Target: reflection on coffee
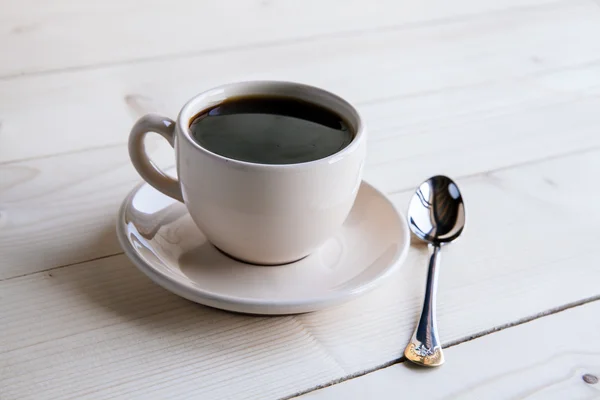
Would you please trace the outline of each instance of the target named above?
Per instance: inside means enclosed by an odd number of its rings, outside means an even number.
[[[190,128],[193,138],[203,147],[212,152],[228,158],[259,164],[294,164],[312,161],[327,157],[338,152],[350,144],[354,135],[347,123],[337,114],[327,109],[308,102],[283,97],[265,96],[249,96],[232,98],[195,116],[191,121]]]

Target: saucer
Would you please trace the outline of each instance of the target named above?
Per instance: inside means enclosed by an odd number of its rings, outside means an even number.
[[[231,258],[222,253],[211,244],[192,220],[183,204],[162,194],[146,183],[137,186],[124,200],[117,221],[117,234],[124,251],[140,270],[156,283],[175,294],[204,305],[236,312],[256,314],[291,314],[315,311],[353,299],[381,284],[397,270],[407,254],[409,246],[409,233],[406,219],[382,193],[363,181],[351,212],[339,232],[306,258],[290,264],[278,266],[251,265]]]

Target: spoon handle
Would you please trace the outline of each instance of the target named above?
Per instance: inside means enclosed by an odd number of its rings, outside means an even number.
[[[404,354],[407,359],[417,364],[432,367],[444,364],[444,358],[440,342],[438,337],[436,317],[436,298],[438,271],[441,249],[439,245],[431,245],[432,251],[430,258],[429,264],[424,302],[419,321],[411,340],[405,350]]]

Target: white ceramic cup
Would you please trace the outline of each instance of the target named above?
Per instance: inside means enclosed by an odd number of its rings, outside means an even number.
[[[366,147],[366,131],[360,116],[353,106],[338,96],[318,88],[296,83],[271,81],[253,81],[228,84],[214,88],[192,98],[181,109],[176,122],[168,118],[150,114],[139,119],[131,130],[129,141],[130,159],[140,175],[152,186],[163,193],[185,203],[192,218],[210,242],[222,251],[238,259],[255,264],[270,265],[289,263],[305,257],[332,236],[343,223],[352,207],[361,183]],[[191,135],[189,124],[198,114],[219,104],[229,98],[249,95],[273,95],[303,100],[326,108],[338,114],[349,124],[355,136],[350,144],[338,152],[325,158],[303,163],[275,165],[246,162],[228,158],[212,152],[198,144]],[[178,181],[158,169],[149,159],[144,149],[143,138],[149,132],[156,132],[165,138],[175,149]]]

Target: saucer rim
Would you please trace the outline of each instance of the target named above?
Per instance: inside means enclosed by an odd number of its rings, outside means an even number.
[[[193,302],[219,309],[247,314],[268,315],[276,315],[297,314],[311,312],[327,308],[350,301],[376,288],[397,271],[407,258],[410,246],[410,233],[405,215],[394,205],[387,195],[368,182],[363,179],[360,184],[367,186],[385,200],[398,217],[403,236],[399,244],[399,248],[394,257],[383,271],[372,279],[349,290],[333,292],[327,295],[312,297],[306,299],[276,300],[258,300],[250,298],[225,295],[199,288],[190,287],[166,271],[156,268],[153,263],[145,260],[136,250],[127,237],[125,230],[125,213],[133,197],[147,182],[143,181],[136,185],[123,200],[118,213],[116,227],[118,241],[127,256],[139,270],[156,284],[177,295]]]

